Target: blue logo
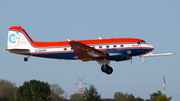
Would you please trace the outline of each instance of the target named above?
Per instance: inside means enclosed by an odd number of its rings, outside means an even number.
[[[11,34],[9,37],[9,41],[12,43],[16,43],[16,35],[15,34]]]

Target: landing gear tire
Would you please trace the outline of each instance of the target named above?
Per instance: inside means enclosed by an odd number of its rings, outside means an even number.
[[[103,72],[107,74],[111,74],[113,71],[112,67],[111,67],[107,65],[102,65],[101,69],[102,71]]]
[[[27,56],[26,58],[25,56],[24,61],[27,62],[28,60]]]
[[[107,69],[106,74],[112,74],[113,70],[112,67],[109,66],[108,71]]]
[[[108,65],[102,65],[101,69],[103,73],[104,71],[106,74],[106,70],[107,72],[109,68],[108,69]]]

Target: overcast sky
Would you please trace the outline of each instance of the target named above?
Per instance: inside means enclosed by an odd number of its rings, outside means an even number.
[[[3,0],[0,4],[0,32],[2,36],[0,38],[0,79],[4,79],[16,83],[17,86],[21,86],[26,81],[34,79],[46,82],[50,84],[57,83],[65,90],[69,97],[73,92],[74,90],[78,89],[78,85],[72,85],[78,81],[77,76],[81,78],[85,76],[84,82],[95,85],[102,98],[113,98],[114,92],[120,92],[132,94],[136,97],[140,96],[141,98],[148,99],[153,92],[157,92],[157,90],[162,90],[163,82],[163,75],[166,75],[166,94],[168,97],[172,96],[172,101],[178,101],[180,98],[180,57],[179,53],[180,47],[179,48],[180,40],[180,0],[175,0],[171,1],[167,0],[157,0],[159,1],[151,0],[127,0],[93,0],[89,1],[81,0],[55,0],[51,1],[37,0],[26,1],[22,0]],[[60,60],[31,57],[27,63],[22,60],[25,56],[8,53],[3,50],[7,48],[7,36],[8,28],[12,26],[22,26],[34,41],[66,41],[67,39],[76,40],[96,39],[100,37],[103,38],[120,38],[122,37],[139,38],[156,47],[153,53],[165,53],[171,52],[177,54],[170,56],[145,58],[145,63],[142,63],[142,58],[134,56],[132,66],[130,61],[118,62],[111,62],[110,64],[113,68],[114,72],[110,75],[101,72],[100,66],[96,61],[88,62],[83,62],[79,60],[72,61],[68,60]]]

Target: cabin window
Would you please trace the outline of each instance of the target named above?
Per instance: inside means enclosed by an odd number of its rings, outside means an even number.
[[[105,47],[108,48],[109,48],[109,44],[108,46]]]
[[[141,42],[138,42],[138,44],[141,44]]]
[[[91,47],[95,49],[95,46],[93,46]]]
[[[121,47],[124,47],[124,45],[121,45]]]
[[[67,48],[64,48],[64,50],[67,50]]]
[[[102,48],[102,46],[99,46],[99,48]]]
[[[113,47],[118,47],[115,45],[113,45]]]

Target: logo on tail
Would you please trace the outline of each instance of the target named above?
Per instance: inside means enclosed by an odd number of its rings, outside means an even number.
[[[16,43],[17,36],[15,34],[11,34],[9,37],[9,41],[12,43]],[[18,32],[15,33],[18,34]]]
[[[9,41],[12,43],[16,43],[16,38],[17,38],[15,34],[11,34],[9,37]]]

